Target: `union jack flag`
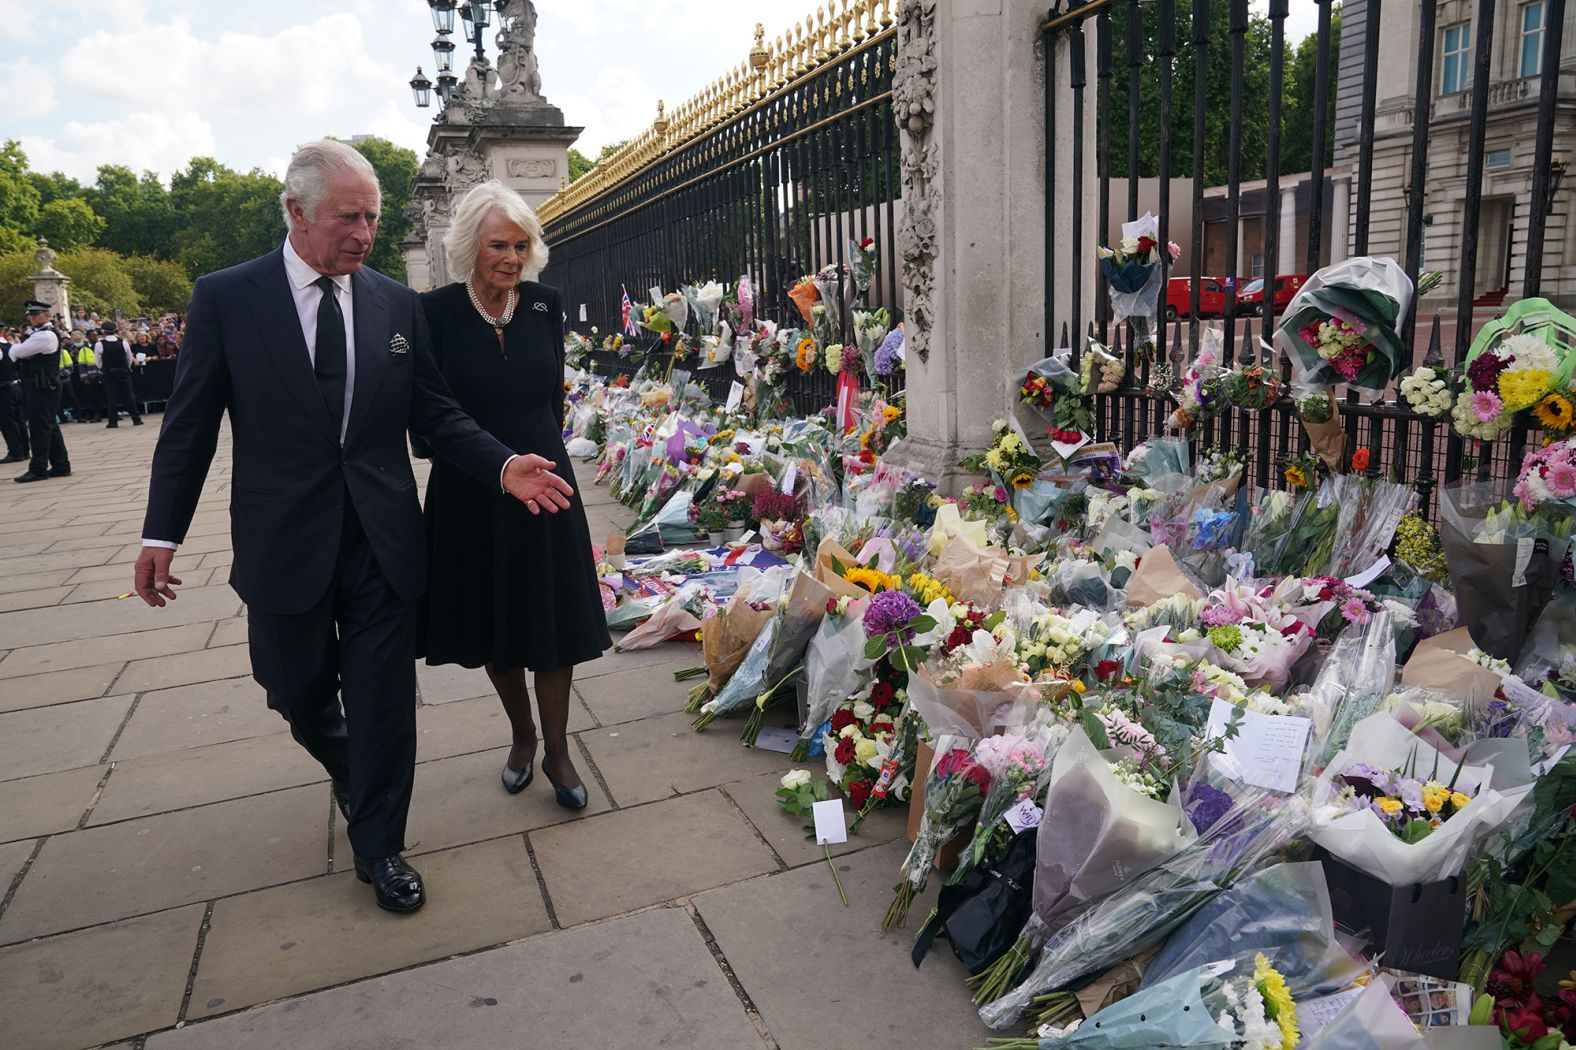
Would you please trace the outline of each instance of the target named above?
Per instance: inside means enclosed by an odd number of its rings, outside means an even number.
[[[633,304],[626,290],[624,288],[621,303],[621,312],[623,331],[626,336],[634,337],[638,334],[631,315]]]

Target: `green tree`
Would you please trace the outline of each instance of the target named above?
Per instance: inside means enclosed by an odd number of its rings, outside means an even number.
[[[93,245],[105,227],[105,223],[81,197],[63,197],[49,201],[41,210],[38,225],[39,234],[48,239],[51,247],[61,251],[68,251]]]
[[[382,211],[376,240],[368,263],[376,270],[396,280],[405,281],[406,272],[401,242],[411,233],[413,223],[404,211],[411,201],[411,190],[420,162],[415,152],[382,138],[369,137],[354,146],[371,163],[377,175],[382,195]]]
[[[39,192],[41,207],[57,200],[80,198],[83,194],[83,188],[78,181],[59,172],[47,174],[29,171],[28,178]]]
[[[1291,173],[1311,171],[1312,166],[1317,66],[1317,34],[1310,34],[1302,40],[1288,62],[1283,107],[1283,139],[1282,170]],[[1332,11],[1329,56],[1325,74],[1328,86],[1324,141],[1326,167],[1332,164],[1341,23],[1341,10],[1337,7]]]
[[[568,182],[573,183],[594,167],[594,162],[579,150],[571,147],[568,152]]]
[[[112,317],[117,309],[126,315],[134,316],[141,312],[141,304],[130,275],[121,256],[105,249],[92,247],[61,253],[55,264],[55,268],[72,279],[69,294],[73,309],[78,307],[97,312],[102,317]]]
[[[122,267],[130,277],[143,313],[154,315],[169,313],[184,313],[191,298],[192,280],[184,269],[177,263],[148,256],[128,256],[121,260]]]
[[[174,255],[190,274],[197,277],[272,251],[283,241],[284,231],[278,200],[283,184],[258,168],[246,173],[237,172],[208,157],[195,157],[171,178],[170,202],[183,227]]]
[[[36,243],[41,196],[38,189],[28,176],[28,162],[25,153],[16,140],[7,140],[0,148],[0,251],[32,249]]]
[[[165,259],[174,257],[174,244],[184,225],[173,206],[169,191],[154,172],[144,172],[140,178],[129,168],[119,165],[103,165],[98,168],[96,184],[83,192],[87,202],[107,224],[98,241],[100,245],[125,255],[153,255]]]
[[[0,253],[0,323],[18,325],[25,323],[24,304],[33,297],[33,287],[29,277],[38,267],[30,249]]]

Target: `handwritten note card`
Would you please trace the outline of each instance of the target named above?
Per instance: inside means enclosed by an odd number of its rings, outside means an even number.
[[[1295,791],[1311,726],[1308,718],[1268,715],[1246,710],[1239,711],[1225,701],[1215,700],[1211,708],[1207,733],[1210,739],[1224,736],[1233,718],[1240,716],[1237,736],[1225,742],[1225,753],[1242,767],[1244,780],[1253,785],[1284,792]]]

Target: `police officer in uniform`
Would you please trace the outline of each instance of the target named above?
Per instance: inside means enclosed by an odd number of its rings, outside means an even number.
[[[6,444],[7,455],[0,463],[25,462],[29,457],[29,441],[23,408],[22,390],[17,366],[11,359],[11,334],[9,329],[0,329],[0,433]]]
[[[17,362],[25,395],[32,456],[29,470],[14,479],[18,484],[71,475],[71,467],[57,418],[61,395],[60,340],[51,326],[51,305],[30,299],[25,308],[31,332],[24,340],[11,348],[10,355]]]
[[[134,425],[141,426],[143,422],[133,394],[131,374],[132,354],[130,346],[118,337],[116,321],[104,321],[102,338],[94,345],[102,378],[102,386],[107,418],[107,428],[118,428],[121,404],[125,405]]]

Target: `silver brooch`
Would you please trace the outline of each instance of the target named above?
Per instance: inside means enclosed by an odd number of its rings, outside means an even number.
[[[406,338],[401,334],[396,333],[391,339],[389,343],[389,352],[393,355],[403,355],[408,353],[410,349],[410,345]]]
[[[543,312],[549,312],[549,308],[547,304],[541,301],[537,301],[532,304],[532,310]]]

